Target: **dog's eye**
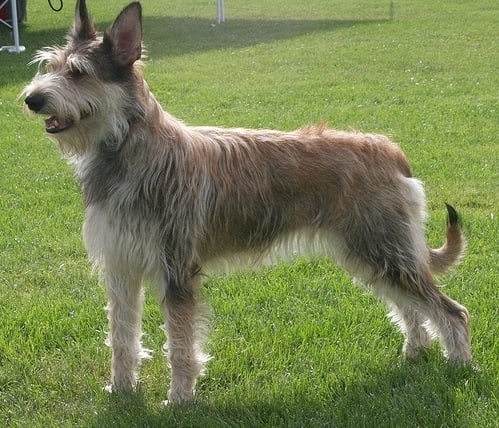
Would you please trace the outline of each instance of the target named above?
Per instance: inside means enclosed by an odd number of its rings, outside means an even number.
[[[85,73],[81,70],[77,68],[71,68],[69,72],[70,76],[74,78],[78,78],[82,77]]]

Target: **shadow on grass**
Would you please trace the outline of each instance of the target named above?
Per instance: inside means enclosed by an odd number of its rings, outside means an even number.
[[[214,25],[212,20],[200,18],[178,17],[145,17],[144,22],[144,37],[149,56],[153,58],[168,55],[176,56],[190,53],[224,49],[228,50],[289,39],[303,35],[319,32],[328,32],[361,25],[379,24],[389,21],[389,19],[347,20],[333,20],[327,19],[319,20],[279,19],[264,20],[260,19],[232,19],[220,25]]]
[[[178,56],[198,52],[225,49],[229,50],[287,39],[310,33],[332,31],[360,25],[380,24],[390,19],[350,20],[293,20],[232,19],[220,25],[215,25],[212,19],[193,17],[146,17],[144,19],[144,39],[149,58],[159,58],[165,56]],[[29,61],[36,50],[55,44],[62,45],[66,42],[64,38],[70,25],[68,21],[68,26],[63,28],[53,28],[36,32],[30,32],[29,27],[23,27],[21,33],[21,43],[26,46],[26,52],[21,54],[0,53],[0,87],[8,83],[24,82],[30,80],[36,70],[35,66],[27,67]],[[0,36],[2,40],[9,37],[7,30],[0,28]],[[101,30],[108,27],[111,23],[100,23],[96,26]]]
[[[327,426],[466,426],[473,421],[472,409],[477,413],[476,403],[468,400],[471,395],[488,401],[493,387],[483,374],[470,367],[460,367],[427,361],[412,363],[404,361],[373,373],[369,373],[369,379],[351,384],[340,381],[329,389],[328,397],[317,396],[316,389],[311,384],[309,390],[300,392],[287,390],[285,384],[275,397],[265,397],[260,401],[237,402],[236,398],[218,403],[211,403],[208,397],[203,397],[204,391],[195,403],[188,405],[149,409],[141,393],[125,396],[110,396],[102,408],[98,410],[95,419],[86,422],[86,426],[100,427],[115,426],[140,427],[179,426],[202,427],[235,426],[308,426],[312,427]],[[460,400],[464,394],[466,398],[466,407]]]

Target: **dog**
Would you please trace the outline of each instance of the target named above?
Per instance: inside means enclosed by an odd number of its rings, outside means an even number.
[[[324,125],[310,126],[291,132],[187,126],[163,110],[142,76],[142,8],[137,1],[124,8],[104,34],[96,31],[83,0],[77,1],[75,19],[64,47],[49,47],[37,52],[32,63],[38,63],[39,71],[23,92],[28,110],[46,116],[46,131],[75,169],[85,202],[83,237],[89,257],[102,274],[108,296],[109,345],[112,349],[111,390],[128,391],[137,388],[139,362],[150,355],[141,342],[141,317],[143,302],[143,282],[154,282],[165,321],[166,340],[165,351],[171,370],[171,383],[167,398],[172,404],[193,400],[197,380],[209,358],[202,350],[206,321],[200,297],[201,274],[224,259],[231,264],[244,262],[251,266],[266,260],[284,260],[297,254],[326,256],[347,270],[355,279],[388,303],[391,317],[405,337],[402,353],[412,358],[427,349],[432,339],[438,338],[448,361],[461,362],[471,361],[468,309],[442,293],[433,276],[448,271],[460,261],[467,245],[456,210],[449,205],[445,244],[439,249],[429,248],[424,233],[426,213],[423,183],[413,177],[407,158],[398,146],[385,136],[329,129]]]

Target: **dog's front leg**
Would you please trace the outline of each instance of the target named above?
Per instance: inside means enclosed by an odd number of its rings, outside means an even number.
[[[203,328],[201,324],[202,320],[197,295],[197,286],[194,275],[184,280],[168,280],[166,286],[166,292],[161,305],[164,315],[167,340],[165,347],[166,355],[171,368],[171,383],[167,403],[181,403],[190,401],[194,398],[196,381],[203,370],[204,364],[208,358],[201,352],[201,344]]]
[[[107,308],[110,332],[108,336],[107,343],[112,349],[111,376],[111,389],[115,392],[135,390],[138,379],[138,367],[141,359],[149,356],[148,351],[142,348],[141,339],[141,321],[143,301],[143,293],[140,279],[130,277],[126,275],[117,275],[112,272],[106,272],[105,280],[108,297],[108,303]]]

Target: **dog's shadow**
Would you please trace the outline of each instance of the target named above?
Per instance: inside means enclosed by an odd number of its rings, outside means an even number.
[[[369,374],[368,379],[350,383],[340,381],[330,389],[328,397],[317,396],[313,385],[301,394],[296,391],[289,391],[284,384],[277,398],[271,399],[264,397],[259,401],[240,402],[236,397],[218,404],[210,401],[209,391],[202,388],[198,399],[193,404],[161,407],[154,403],[148,403],[144,394],[140,392],[129,395],[110,395],[86,426],[100,427],[115,426],[140,427],[182,426],[202,427],[213,426],[303,426],[304,422],[308,426],[336,426],[348,420],[350,426],[444,426],[465,426],[472,422],[473,415],[469,413],[469,407],[462,407],[462,395],[483,397],[493,390],[486,377],[473,366],[458,366],[435,362],[435,357],[412,362],[402,361]]]

